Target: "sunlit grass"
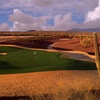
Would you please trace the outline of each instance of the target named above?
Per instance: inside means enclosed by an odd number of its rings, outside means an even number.
[[[0,72],[1,74],[16,73],[34,72],[41,71],[61,70],[95,70],[96,68],[96,67],[94,63],[82,61],[73,59],[60,57],[61,54],[59,53],[48,52],[40,50],[29,50],[17,48],[11,47],[5,47],[1,46],[0,48],[0,52],[7,52],[7,55],[5,56],[0,56]]]

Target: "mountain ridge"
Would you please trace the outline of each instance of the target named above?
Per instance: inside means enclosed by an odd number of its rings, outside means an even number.
[[[71,30],[68,31],[76,31],[89,32],[100,32],[100,28],[93,28],[81,29],[75,28]]]

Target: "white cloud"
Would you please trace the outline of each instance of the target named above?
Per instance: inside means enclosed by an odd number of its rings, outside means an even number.
[[[90,21],[79,23],[76,22],[73,27],[75,30],[75,28],[78,29],[82,29],[95,28],[100,28],[100,19],[94,21]],[[71,27],[71,29],[72,29],[72,28]]]
[[[83,28],[100,28],[100,19],[96,19],[98,20],[87,21],[89,22],[84,22]]]
[[[98,2],[98,6],[93,9],[92,11],[88,11],[86,16],[85,21],[79,24],[77,24],[77,28],[85,29],[83,28],[87,29],[85,28],[100,28],[100,0]]]
[[[40,29],[47,30],[61,30],[59,31],[65,30],[69,30],[75,28],[99,28],[100,24],[100,20],[95,21],[91,20],[93,21],[87,21],[87,22],[85,21],[81,23],[79,23],[75,21],[72,20],[72,14],[70,13],[63,15],[56,15],[54,18],[54,25],[50,25],[52,26],[46,24],[46,20],[50,18],[49,16],[45,16],[37,17],[30,16],[17,9],[15,9],[13,14],[9,16],[9,20],[13,22],[13,25],[12,30],[15,31],[21,31],[36,30],[42,30]]]
[[[18,9],[15,9],[13,14],[9,16],[9,20],[13,22],[27,23],[33,23],[35,21],[35,17],[34,19],[33,17],[26,14],[25,14]]]
[[[32,3],[37,6],[43,7],[52,5],[52,4],[54,0],[41,0],[43,1],[39,0],[33,0]]]
[[[0,31],[10,31],[10,28],[8,24],[6,23],[4,23],[0,25]]]
[[[93,11],[89,11],[86,17],[86,21],[93,21],[99,19],[100,19],[100,0],[99,0],[98,4],[98,8],[97,6]]]
[[[50,19],[50,16],[46,16],[36,17],[30,16],[17,9],[15,9],[13,14],[9,16],[9,20],[13,22],[13,26],[11,30],[14,31],[21,31],[36,30],[41,30],[42,28],[42,26],[46,24],[46,21],[49,17]]]
[[[98,0],[2,0],[2,2],[0,4],[0,8],[5,9],[9,9],[9,7],[11,12],[11,10],[15,10],[14,11],[12,15],[10,11],[10,14],[9,19],[12,23],[13,21],[13,25],[11,29],[11,30],[16,31],[20,31],[37,30],[42,30],[40,29],[49,30],[69,30],[73,28],[85,28],[98,27],[100,26],[99,22],[100,22],[99,18],[100,20],[99,14],[100,16],[100,0],[98,6]],[[54,25],[48,25],[46,20],[50,18],[50,15],[54,20]],[[78,22],[78,18],[74,19],[73,17],[74,14],[77,14],[74,17],[83,17],[85,20],[85,21],[80,23]],[[4,27],[4,26],[9,29],[9,26],[5,25],[4,24],[2,30]],[[85,18],[84,17],[86,17],[86,19]],[[74,20],[73,22],[73,18]],[[36,17],[33,17],[34,16]],[[39,16],[41,17],[38,17]]]
[[[44,14],[49,13],[54,13],[59,12],[60,9],[63,13],[65,9],[67,12],[67,9],[70,13],[71,9],[73,11],[77,11],[78,13],[78,11],[84,14],[86,12],[90,10],[91,10],[97,6],[98,0],[2,0],[2,2],[0,2],[0,8],[4,8],[2,9],[8,8],[6,9],[10,8],[15,9],[15,8],[20,9],[24,11],[27,11],[28,9],[28,12],[33,13],[37,11],[40,12],[43,14],[46,13]],[[50,9],[53,9],[53,12],[50,12]],[[36,11],[34,11],[35,9]]]
[[[34,0],[2,0],[0,3],[0,8],[9,8],[22,7],[28,7],[32,5],[32,1]]]
[[[41,26],[40,25],[36,23],[32,24],[27,24],[18,22],[14,22],[13,25],[12,31],[24,31],[33,30],[37,30],[41,28]]]
[[[46,30],[61,30],[59,31],[64,30],[68,30],[75,27],[76,23],[77,22],[72,21],[72,18],[71,13],[69,13],[65,15],[64,16],[60,15],[55,16],[54,19],[54,26],[45,26],[43,27],[45,31]]]

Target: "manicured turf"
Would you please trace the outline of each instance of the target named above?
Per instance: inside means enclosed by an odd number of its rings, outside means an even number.
[[[34,50],[28,50],[22,49],[11,47],[5,47],[1,46],[0,48],[0,52],[7,52],[7,55],[3,56],[4,55],[0,56],[0,74],[17,73],[33,72],[42,71],[59,70],[95,70],[96,68],[95,64],[93,63],[82,61],[77,60],[73,59],[65,58],[60,57],[60,55],[62,54],[49,52],[37,50],[32,51]]]

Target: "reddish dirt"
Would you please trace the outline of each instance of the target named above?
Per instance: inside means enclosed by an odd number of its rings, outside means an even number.
[[[86,52],[92,54],[94,54],[94,44],[93,43],[91,44],[87,47],[86,48],[82,45],[80,43],[78,38],[72,38],[74,39],[66,40],[59,40],[59,42],[55,42],[57,43],[53,44],[53,48],[56,49],[62,50],[60,49],[65,50],[71,50],[74,51],[72,50],[77,51],[81,51]],[[99,42],[100,44],[100,39]]]

